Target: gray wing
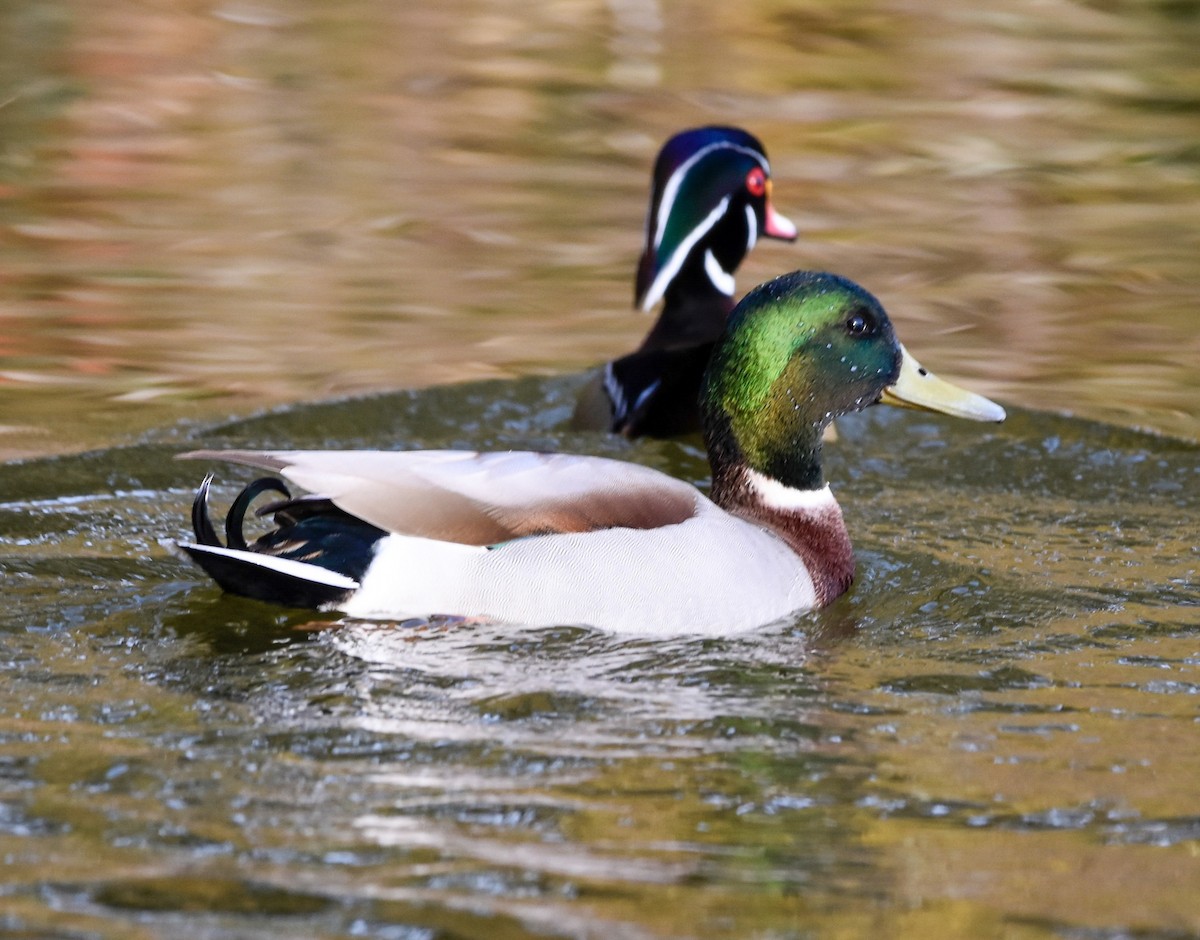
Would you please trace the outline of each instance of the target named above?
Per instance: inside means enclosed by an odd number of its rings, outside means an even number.
[[[694,516],[702,496],[691,485],[646,467],[605,458],[526,452],[477,453],[464,451],[363,451],[197,451],[178,455],[182,458],[228,461],[276,472],[308,491],[328,498],[340,508],[386,531],[472,545],[488,545],[528,535],[616,528],[650,529],[676,524]]]

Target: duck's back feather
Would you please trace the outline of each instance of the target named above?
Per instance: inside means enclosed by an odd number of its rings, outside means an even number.
[[[233,462],[275,471],[310,492],[326,497],[343,511],[389,532],[478,546],[492,545],[529,535],[585,532],[614,528],[652,529],[679,523],[696,515],[698,494],[692,486],[645,467],[605,458],[523,452],[478,453],[459,451],[382,452],[378,451],[196,451],[180,456]]]

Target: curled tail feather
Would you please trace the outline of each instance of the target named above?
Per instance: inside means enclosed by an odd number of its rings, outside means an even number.
[[[179,547],[226,592],[295,607],[317,608],[334,606],[355,591],[373,553],[374,543],[386,533],[338,509],[326,499],[307,497],[294,498],[281,480],[273,477],[259,478],[239,491],[226,515],[224,525],[226,541],[223,545],[209,515],[208,504],[213,475],[208,473],[198,488],[190,510],[195,543],[179,543]],[[268,491],[284,497],[256,510],[257,517],[273,514],[276,528],[248,544],[244,532],[245,516],[254,500]]]

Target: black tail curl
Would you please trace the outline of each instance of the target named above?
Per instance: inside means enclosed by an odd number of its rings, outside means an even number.
[[[213,475],[209,473],[200,484],[191,507],[191,521],[196,543],[180,543],[180,548],[228,593],[293,607],[333,608],[350,595],[374,558],[375,546],[388,533],[341,509],[326,497],[310,495],[293,497],[282,481],[273,477],[262,477],[243,488],[234,499],[224,521],[226,544],[222,544],[209,515],[208,504]],[[249,543],[244,532],[245,517],[252,503],[266,492],[284,497],[264,504],[254,512],[257,517],[271,516],[273,526]],[[342,576],[339,580],[282,566],[270,559],[298,562]]]
[[[223,544],[210,518],[208,504],[213,475],[204,478],[197,491],[191,509],[191,522],[197,546],[226,549],[284,558],[316,565],[357,580],[361,579],[374,556],[375,546],[387,532],[341,509],[328,498],[317,495],[293,496],[282,480],[274,477],[262,477],[245,486],[234,499],[224,519],[225,540]],[[265,493],[275,493],[283,498],[264,503],[253,514],[259,518],[270,516],[273,526],[252,541],[247,540],[244,530],[246,516],[253,502]]]
[[[246,512],[253,501],[265,492],[280,493],[285,499],[261,507],[254,514],[259,517],[282,509],[292,502],[291,493],[282,481],[273,477],[260,478],[249,484],[237,495],[226,516],[225,525],[226,544],[222,545],[210,520],[208,510],[208,499],[213,476],[210,472],[204,479],[198,489],[192,505],[191,518],[193,530],[198,544],[214,547],[226,547],[239,550],[251,550],[244,536],[243,528]]]

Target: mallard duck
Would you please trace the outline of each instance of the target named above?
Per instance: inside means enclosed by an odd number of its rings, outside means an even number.
[[[657,322],[636,351],[609,363],[583,388],[571,424],[577,429],[610,431],[630,436],[669,436],[700,430],[698,392],[704,367],[734,305],[734,273],[760,236],[794,241],[797,227],[773,208],[771,172],[764,148],[757,138],[736,127],[704,127],[680,132],[663,145],[655,164],[643,251],[637,270],[634,306],[646,312],[663,303]]]
[[[248,451],[194,452],[185,457],[231,461],[276,472],[314,495],[293,497],[279,478],[263,478],[243,490],[226,517],[227,546],[220,543],[207,516],[209,477],[201,485],[192,509],[196,541],[180,547],[228,592],[285,604],[337,609],[358,618],[388,619],[444,614],[531,625],[577,624],[634,633],[724,633],[743,630],[831,602],[849,588],[855,566],[841,511],[822,474],[821,432],[832,418],[883,401],[984,421],[1004,420],[1002,407],[932,376],[905,351],[879,301],[853,282],[831,274],[795,272],[756,288],[735,309],[703,379],[701,403],[713,481],[709,498],[689,484],[642,466],[596,457],[541,453]],[[268,490],[284,497],[259,513],[273,513],[275,529],[248,545],[241,530],[249,501]]]

